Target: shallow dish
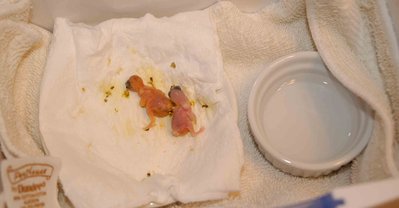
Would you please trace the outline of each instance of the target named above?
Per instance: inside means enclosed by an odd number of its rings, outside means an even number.
[[[300,52],[282,58],[269,65],[258,77],[251,91],[248,107],[248,119],[257,144],[264,155],[275,167],[294,175],[308,177],[314,177],[327,174],[349,162],[361,152],[368,142],[372,131],[373,118],[371,110],[361,99],[354,95],[336,80],[326,67],[317,52]]]

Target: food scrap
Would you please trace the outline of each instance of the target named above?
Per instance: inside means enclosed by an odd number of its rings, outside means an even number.
[[[192,111],[190,103],[188,99],[184,93],[179,86],[172,86],[168,94],[173,103],[176,105],[173,110],[172,121],[172,134],[175,136],[183,136],[190,132],[191,136],[195,137],[197,135],[205,129],[202,127],[197,131],[194,130],[194,125],[196,122],[196,116]]]
[[[110,91],[106,91],[105,94],[104,102],[107,102],[109,97],[112,93]]]
[[[141,99],[140,100],[140,106],[146,109],[147,114],[150,119],[150,123],[143,130],[148,130],[155,125],[155,117],[163,117],[168,116],[173,109],[173,104],[171,100],[161,91],[151,86],[144,85],[143,80],[137,75],[132,75],[129,79],[125,84],[127,89],[137,93]]]
[[[110,89],[105,91],[105,93],[104,102],[108,102],[108,98],[112,95],[112,92],[111,91],[116,87],[112,86],[111,85]]]
[[[153,77],[150,77],[150,82],[149,80],[148,84],[155,88]]]
[[[128,90],[127,89],[125,90],[124,91],[122,95],[123,97],[128,98],[130,94]]]
[[[175,61],[174,63],[173,61],[170,65],[171,68],[175,69],[176,67]]]

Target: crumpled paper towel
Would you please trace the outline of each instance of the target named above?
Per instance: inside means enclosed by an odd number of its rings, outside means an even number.
[[[116,19],[107,21],[95,26],[72,23],[65,19],[56,19],[53,38],[42,83],[40,105],[40,129],[50,155],[61,158],[63,165],[59,175],[66,195],[76,207],[134,207],[153,203],[162,205],[178,201],[185,203],[226,198],[230,192],[239,191],[241,166],[243,162],[242,144],[236,120],[237,111],[232,107],[235,100],[234,94],[228,94],[229,86],[224,78],[223,66],[215,29],[210,19],[208,10],[194,12],[182,13],[172,17],[158,19],[149,14],[139,19]],[[167,94],[172,85],[179,85],[193,103],[193,110],[197,117],[196,129],[204,127],[205,131],[197,136],[174,137],[171,133],[170,117],[156,119],[156,126],[147,131],[143,129],[149,121],[145,110],[139,106],[139,96],[133,92],[126,96],[125,82],[133,74],[139,74],[148,86],[148,81]]]
[[[238,98],[239,118],[239,126],[244,145],[244,165],[241,177],[240,195],[232,195],[229,199],[202,203],[196,203],[173,206],[196,207],[268,207],[285,205],[314,197],[330,191],[334,188],[355,183],[376,180],[393,176],[386,164],[385,137],[381,120],[377,116],[373,135],[367,148],[353,163],[336,172],[324,177],[307,179],[295,177],[285,174],[274,168],[261,156],[253,142],[246,119],[246,104],[251,86],[257,75],[267,64],[280,57],[294,52],[308,50],[330,50],[326,45],[320,44],[320,40],[313,40],[314,31],[315,26],[323,26],[328,29],[334,29],[336,24],[347,25],[346,18],[350,13],[360,15],[361,18],[352,19],[350,24],[361,28],[360,44],[355,46],[355,54],[367,67],[375,82],[375,86],[382,88],[386,92],[396,127],[398,123],[398,103],[397,89],[398,65],[393,52],[393,44],[387,40],[387,34],[383,24],[389,24],[389,18],[384,20],[385,1],[361,0],[338,1],[321,0],[315,1],[289,0],[287,1],[266,1],[266,7],[253,14],[243,13],[235,6],[227,2],[221,2],[215,5],[214,17],[216,21],[225,70]],[[29,16],[29,1],[17,1],[10,4],[18,4],[17,10],[4,7],[3,11],[7,11],[7,17],[25,17],[24,21],[29,21]],[[342,40],[350,43],[353,37],[359,37],[359,29],[353,30],[349,27],[333,30],[333,36],[340,35]],[[27,104],[21,109],[37,109],[38,95],[33,93],[27,93],[31,95],[23,97]],[[14,148],[30,156],[30,151],[24,152],[25,143],[17,137],[14,139]],[[39,87],[40,79],[29,78],[29,73],[20,73],[21,80],[29,80],[32,86]],[[46,57],[45,53],[33,58],[34,62],[43,62]],[[324,12],[323,19],[319,17],[316,12],[321,5]],[[24,45],[18,47],[10,48],[0,53],[12,53]],[[393,153],[399,158],[397,149],[392,148]],[[4,136],[2,130],[2,142],[9,138]],[[10,79],[2,73],[1,79]],[[33,145],[29,148],[37,148],[35,143],[28,143]],[[307,23],[316,18],[311,26]],[[0,70],[12,70],[13,68],[2,68]],[[367,50],[358,50],[359,45]],[[20,6],[22,2],[28,2],[25,6]],[[43,63],[37,70],[43,70]],[[0,61],[7,60],[1,56]],[[313,5],[313,13],[309,8]],[[1,107],[7,106],[0,102]],[[22,126],[30,126],[28,123]],[[17,82],[15,86],[21,83]]]

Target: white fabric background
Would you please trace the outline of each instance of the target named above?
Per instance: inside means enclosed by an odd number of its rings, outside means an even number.
[[[226,2],[215,7],[215,18],[217,22],[226,73],[232,81],[236,94],[239,98],[239,126],[244,139],[245,163],[242,176],[240,195],[233,195],[227,200],[188,205],[183,206],[244,207],[261,207],[287,204],[310,198],[329,191],[335,187],[390,177],[396,170],[387,167],[387,158],[391,158],[394,152],[398,158],[398,151],[392,148],[391,155],[386,148],[393,145],[387,142],[393,139],[392,128],[387,132],[385,128],[394,122],[397,127],[398,109],[397,81],[398,73],[397,57],[393,56],[392,44],[388,40],[388,33],[381,27],[386,20],[381,17],[385,7],[383,1],[360,0],[346,1],[329,1],[296,1],[266,1],[264,9],[255,14],[244,14],[234,6]],[[375,99],[369,96],[367,102],[383,103],[376,120],[375,130],[369,145],[363,153],[353,163],[328,176],[314,179],[297,178],[280,172],[274,168],[261,156],[251,138],[246,119],[246,103],[252,83],[259,71],[269,63],[279,57],[296,51],[317,49],[322,52],[329,65],[340,64],[337,58],[349,54],[351,69],[360,70],[353,63],[361,64],[366,73],[365,77],[371,77],[373,88],[379,88],[378,93],[383,99]],[[29,22],[29,4],[20,4],[16,6],[11,4],[13,10],[0,10],[3,18]],[[7,57],[18,49],[29,51],[33,44],[23,45],[16,44],[13,48],[1,51],[0,61],[3,65],[2,70],[22,70],[26,65],[11,64]],[[37,143],[25,143],[15,134],[6,148],[22,151],[27,147],[31,148],[40,143],[40,139],[28,134],[24,139],[31,139]],[[41,73],[46,50],[46,43],[37,57],[23,56],[30,59],[34,63],[36,72]],[[37,94],[28,91],[26,98],[31,98],[23,108],[33,110],[32,118],[35,118],[35,105],[28,105],[37,102]],[[29,80],[32,85],[36,86],[40,85],[40,76],[28,78],[27,74],[19,73],[21,80]],[[4,86],[19,86],[13,80],[13,76],[1,76]],[[335,72],[346,85],[351,85],[351,76],[346,76],[335,68]],[[346,50],[335,50],[333,41],[326,44],[323,40],[327,34],[328,40],[336,40],[338,44],[345,46]],[[3,105],[2,117],[4,121],[4,114],[15,111],[13,107]],[[360,90],[358,81],[351,87],[366,96],[368,90]],[[5,132],[11,129],[2,125],[1,132],[3,147]],[[32,127],[35,122],[31,120],[23,125]],[[22,29],[21,34],[30,34],[29,31]],[[358,27],[341,27],[343,25],[350,25]],[[381,119],[381,113],[385,114],[385,119]],[[319,34],[319,39],[311,39]],[[2,26],[10,23],[3,21]],[[392,112],[391,117],[385,112]],[[14,120],[9,115],[6,119]],[[13,38],[3,39],[7,42]],[[14,74],[0,72],[5,75]],[[324,8],[324,13],[318,13]]]

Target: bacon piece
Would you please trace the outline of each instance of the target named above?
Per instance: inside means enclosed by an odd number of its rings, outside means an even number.
[[[195,137],[205,129],[202,127],[197,131],[195,131],[193,126],[196,122],[196,115],[192,112],[190,103],[188,99],[183,92],[179,86],[172,86],[168,94],[170,98],[175,105],[173,112],[172,121],[172,134],[175,136],[183,136],[190,132],[191,136]]]
[[[168,115],[172,112],[173,108],[173,104],[169,98],[161,91],[151,86],[144,85],[143,80],[137,75],[132,75],[129,79],[125,84],[127,89],[137,93],[140,97],[140,106],[146,109],[147,114],[150,118],[150,122],[144,129],[148,130],[155,125],[155,117],[164,117]]]

